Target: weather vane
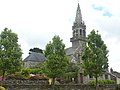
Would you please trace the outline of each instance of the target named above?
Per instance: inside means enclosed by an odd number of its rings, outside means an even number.
[[[78,0],[78,4],[79,2],[79,0]]]

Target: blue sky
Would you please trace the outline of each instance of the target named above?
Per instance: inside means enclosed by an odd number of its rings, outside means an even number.
[[[103,12],[103,16],[106,16],[111,17],[112,15],[113,14],[104,8],[106,7],[92,5],[92,6],[94,10]]]
[[[95,6],[94,4],[92,5],[93,9],[94,9],[98,11],[103,11],[104,9],[104,7],[100,6]]]
[[[23,55],[23,59],[27,56],[30,48],[38,47],[42,49],[44,49],[46,44],[51,40],[54,35],[58,35],[62,38],[64,43],[66,44],[66,48],[71,46],[70,39],[72,36],[72,26],[75,19],[75,16],[78,3],[78,0],[0,0],[0,13],[1,11],[0,18],[0,31],[1,31],[6,27],[10,29],[14,32],[18,34],[19,40],[19,44],[20,44],[24,54]],[[84,20],[87,27],[86,31],[88,35],[92,29],[98,30],[102,37],[102,38],[107,46],[109,51],[109,66],[113,68],[113,70],[119,71],[120,73],[120,66],[119,68],[120,60],[119,54],[120,52],[120,25],[120,9],[119,0],[79,0],[81,10],[83,19]]]

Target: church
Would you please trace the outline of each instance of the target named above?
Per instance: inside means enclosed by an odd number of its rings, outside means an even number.
[[[82,21],[82,16],[80,7],[79,2],[77,8],[76,12],[75,21],[73,22],[72,31],[71,29],[72,33],[72,37],[70,39],[71,44],[72,42],[72,46],[66,49],[66,53],[71,62],[76,63],[76,64],[79,63],[79,70],[77,80],[79,84],[85,83],[83,84],[87,83],[92,80],[96,80],[95,79],[94,77],[89,75],[85,76],[84,75],[84,68],[82,68],[82,64],[83,62],[81,56],[83,50],[86,43],[87,38],[86,35],[86,26],[83,20]],[[43,54],[34,53],[30,54],[27,58],[26,57],[23,61],[24,64],[23,67],[28,68],[32,66],[37,63],[44,62],[46,59],[44,55]],[[117,77],[118,73],[120,75],[119,73],[118,72],[116,76],[115,74],[114,76],[114,73],[116,74],[115,72],[112,71],[113,73],[111,73],[109,71],[105,71],[107,72],[105,73],[97,79],[101,80],[105,80],[106,79],[111,80],[111,78],[113,81],[115,78],[116,81],[116,82],[120,83],[120,78],[118,78],[118,75]],[[112,79],[113,78],[114,78],[114,79]]]
[[[70,47],[66,49],[66,53],[69,58],[71,61],[71,62],[75,63],[79,63],[80,66],[79,67],[80,71],[79,69],[78,76],[78,83],[87,83],[91,80],[95,80],[95,79],[94,77],[89,75],[85,76],[84,75],[84,71],[83,71],[84,69],[82,67],[82,60],[81,55],[85,45],[87,37],[86,39],[86,26],[83,20],[82,21],[82,16],[80,7],[79,2],[77,7],[75,21],[73,22],[72,31],[72,38],[70,38],[70,42],[72,43],[72,47]],[[98,78],[102,80],[109,79],[110,81],[110,76],[109,72],[107,72],[100,77]]]

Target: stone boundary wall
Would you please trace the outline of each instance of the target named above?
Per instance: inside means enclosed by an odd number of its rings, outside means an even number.
[[[34,81],[30,80],[7,80],[5,81],[0,81],[0,85],[4,86],[6,89],[7,90],[53,90],[53,86],[52,85],[48,85],[47,81],[43,81],[39,80],[35,81],[37,80]],[[54,88],[54,90],[95,90],[95,87],[88,85],[55,85]],[[97,90],[116,90],[116,85],[112,85],[114,84],[110,85],[103,85],[99,86],[99,89]]]
[[[48,81],[46,80],[6,80],[4,81],[0,81],[0,86],[1,84],[4,85],[43,85],[48,84]]]

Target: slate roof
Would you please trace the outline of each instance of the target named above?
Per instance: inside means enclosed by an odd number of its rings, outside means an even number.
[[[69,55],[73,55],[74,49],[71,47],[70,47],[66,49],[66,55],[71,56]]]
[[[46,60],[46,56],[45,58],[44,54],[40,53],[32,52],[30,55],[23,60],[24,62],[28,61],[37,62],[42,62]]]
[[[120,78],[120,73],[116,71],[113,71],[112,74],[116,75],[116,77]]]

